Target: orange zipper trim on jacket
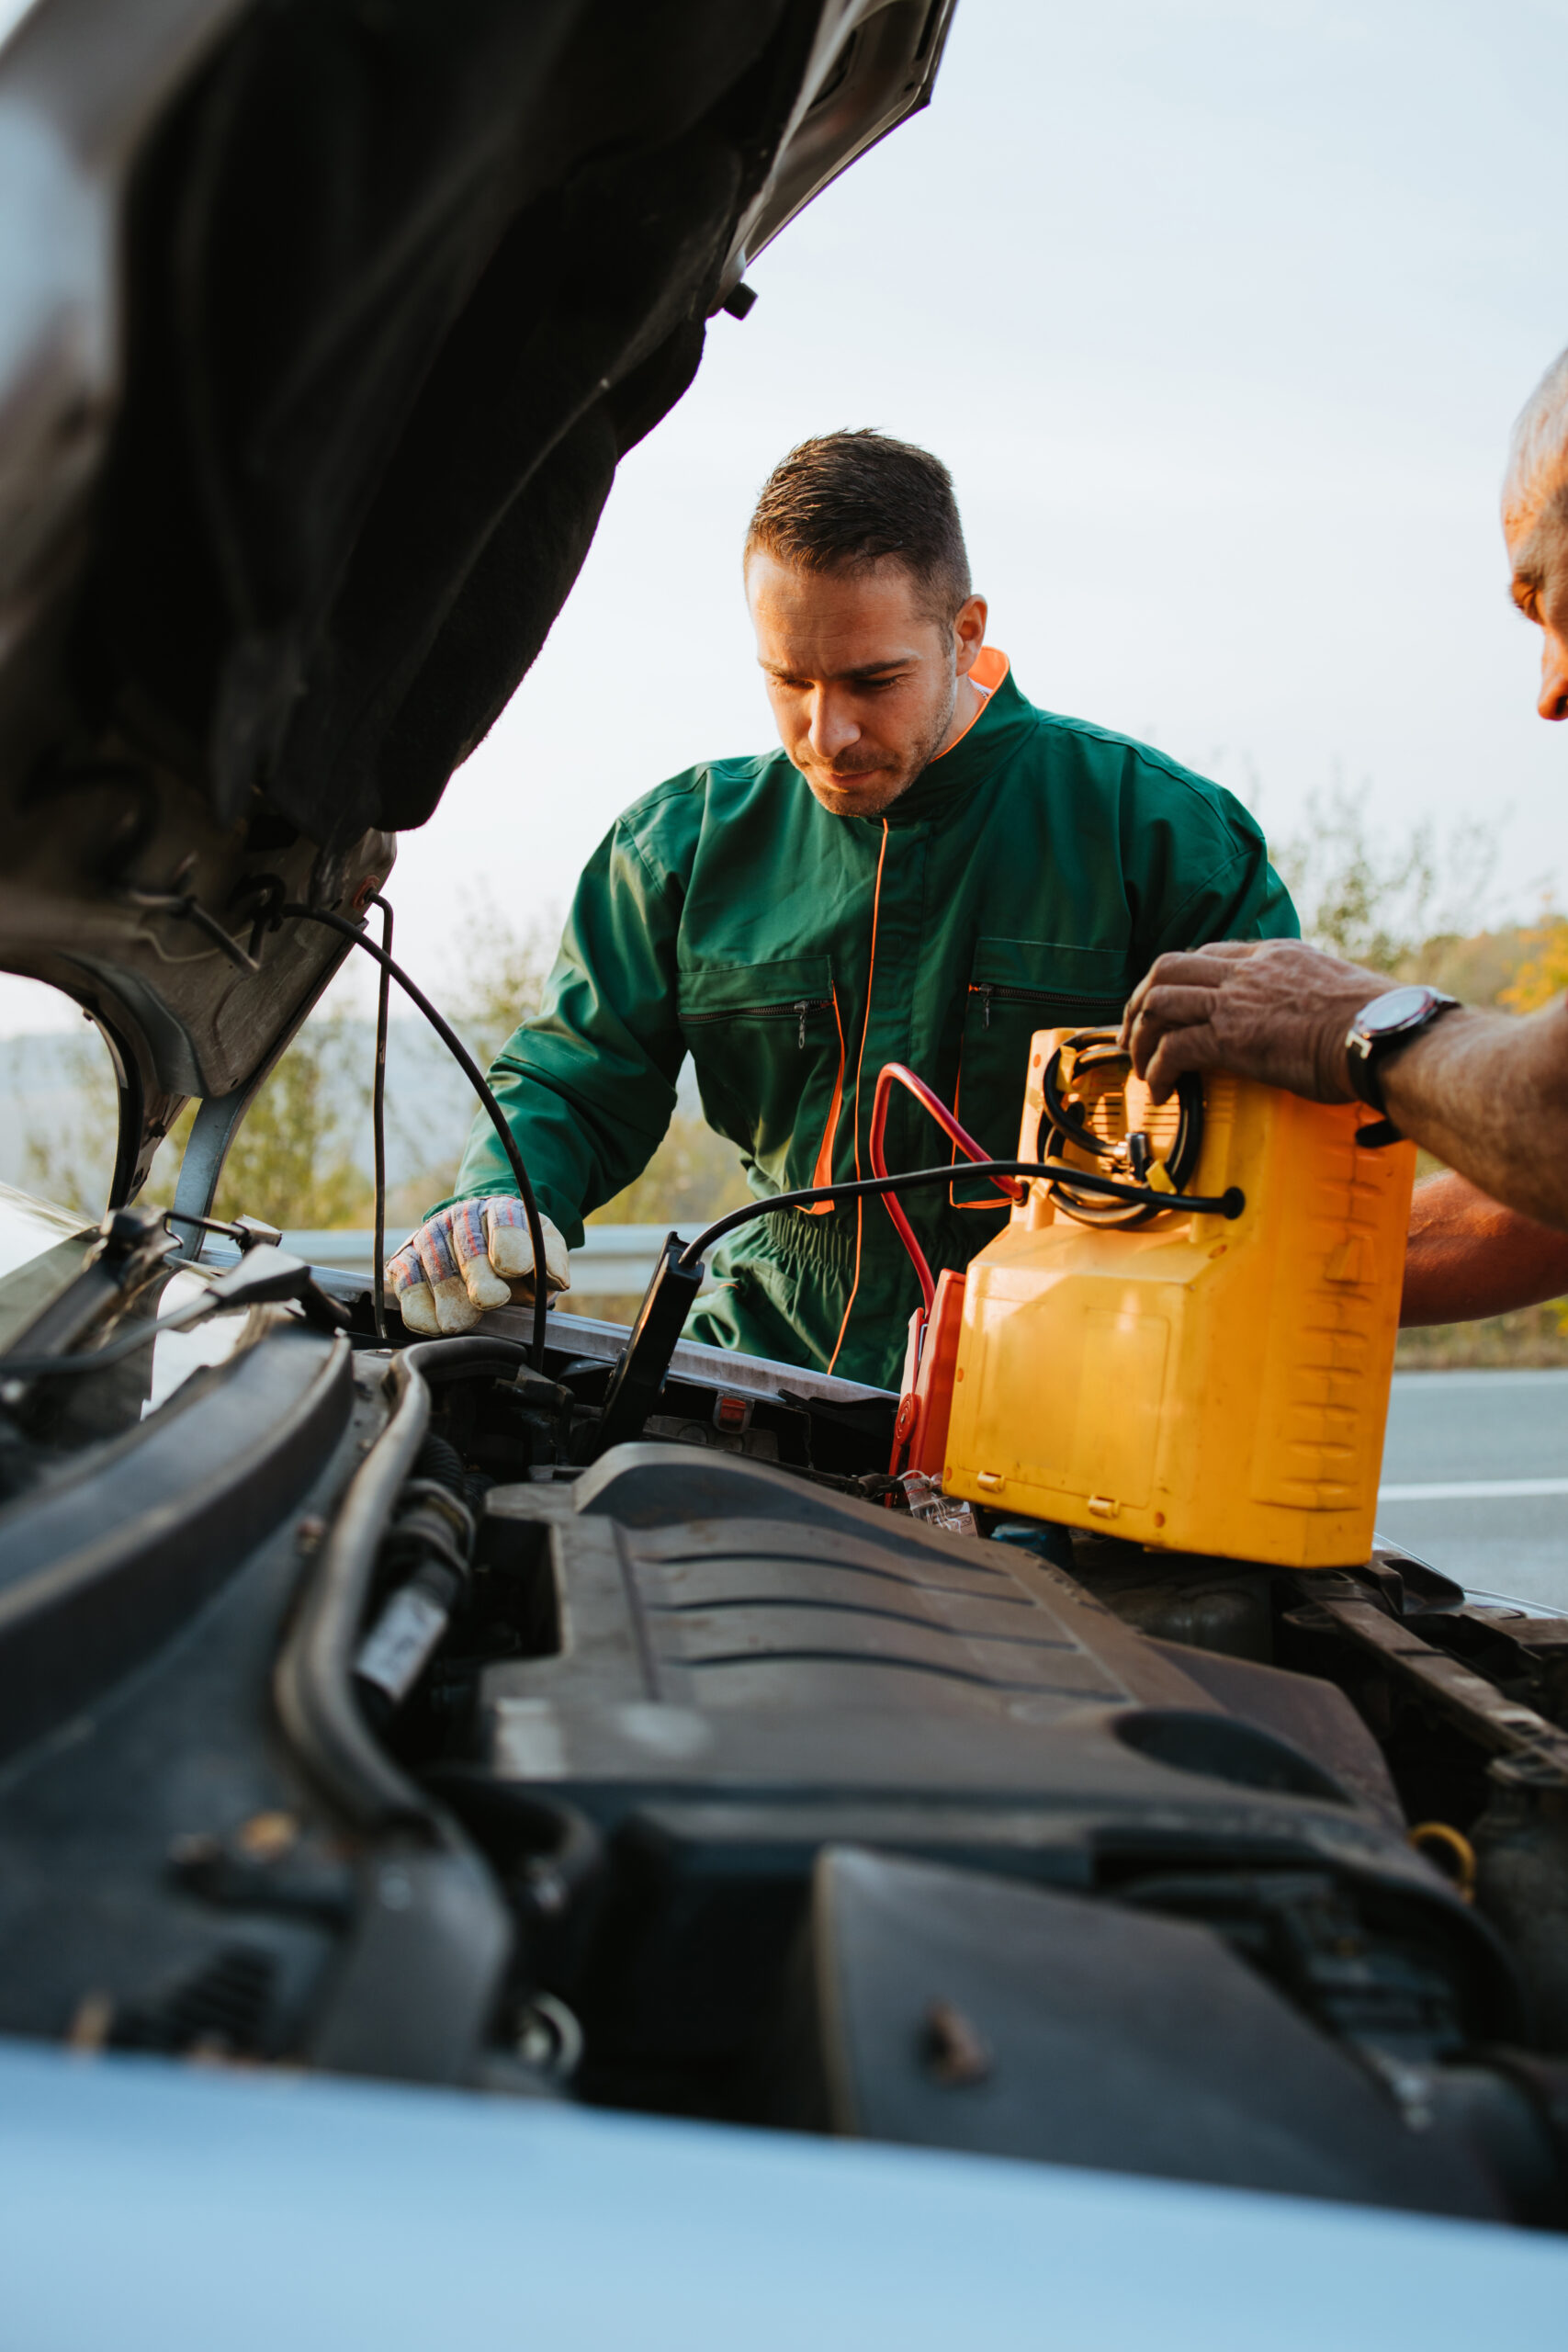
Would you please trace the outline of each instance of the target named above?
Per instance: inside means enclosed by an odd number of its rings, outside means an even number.
[[[885,818],[874,885],[871,947],[854,1092],[854,1171],[857,1182],[862,1176],[859,1148],[859,1107],[862,1074],[873,1000],[881,885],[889,834],[888,820]],[[856,1197],[856,1240],[854,1270],[851,1292],[835,1345],[826,1370],[830,1375],[840,1352],[858,1290],[861,1269],[864,1197]]]
[[[996,690],[1007,677],[1010,667],[1009,657],[998,649],[987,645],[982,647],[968,674],[970,682],[981,695],[981,700],[953,741],[935,756],[937,760],[943,758],[961,742],[984,712]]]
[[[841,1110],[847,1055],[835,984],[832,994],[832,1004],[839,1038],[840,1053],[834,1089],[828,1117],[810,1180],[812,1187],[829,1185],[833,1180],[833,1156],[837,1126]],[[832,1200],[807,1205],[806,1214],[816,1216],[834,1213],[838,1205]]]

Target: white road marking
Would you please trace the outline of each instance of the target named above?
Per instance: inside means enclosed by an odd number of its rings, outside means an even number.
[[[1501,1499],[1568,1496],[1568,1477],[1532,1478],[1386,1485],[1380,1488],[1379,1500],[1381,1504],[1444,1500]]]

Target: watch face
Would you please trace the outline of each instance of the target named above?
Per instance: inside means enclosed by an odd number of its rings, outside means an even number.
[[[1435,992],[1427,987],[1412,984],[1393,989],[1376,999],[1363,1010],[1355,1025],[1362,1035],[1373,1038],[1396,1033],[1420,1018],[1435,1001]]]

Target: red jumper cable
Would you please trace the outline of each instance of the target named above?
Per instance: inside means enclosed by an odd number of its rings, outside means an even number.
[[[887,1176],[884,1149],[885,1130],[891,1088],[895,1081],[908,1089],[953,1141],[972,1161],[985,1161],[994,1157],[972,1138],[933,1091],[907,1066],[888,1062],[879,1072],[874,1094],[869,1142],[870,1163],[876,1177]],[[928,1262],[896,1193],[888,1193],[882,1197],[917,1273],[923,1301],[922,1319],[930,1315],[936,1289]],[[1014,1206],[1027,1198],[1027,1180],[992,1176],[989,1180]]]
[[[922,1305],[912,1317],[903,1390],[895,1427],[889,1473],[895,1476],[908,1455],[923,1416],[931,1408],[920,1369],[937,1289],[927,1260],[896,1193],[890,1192],[882,1196],[919,1281]],[[896,1081],[910,1091],[958,1148],[973,1160],[983,1161],[990,1157],[966,1132],[931,1088],[906,1066],[889,1062],[879,1072],[874,1096],[869,1142],[870,1163],[875,1176],[886,1177],[885,1128],[892,1085]],[[1026,1180],[993,1176],[989,1180],[1002,1195],[1016,1205],[1027,1197]],[[948,1345],[956,1337],[948,1330]]]

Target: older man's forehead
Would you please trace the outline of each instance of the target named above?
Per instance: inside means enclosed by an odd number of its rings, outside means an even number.
[[[1562,574],[1568,562],[1568,478],[1560,481],[1543,493],[1506,504],[1504,514],[1505,537],[1512,569],[1512,582],[1515,594],[1538,592]]]

